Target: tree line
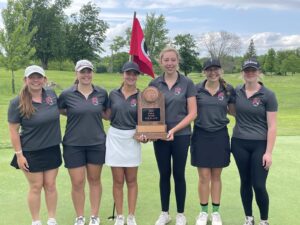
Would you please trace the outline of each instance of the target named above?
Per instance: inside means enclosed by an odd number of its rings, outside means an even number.
[[[128,52],[130,43],[131,27],[127,28],[123,35],[115,37],[109,47],[110,53],[105,52],[107,56],[101,57],[104,51],[103,44],[106,38],[105,34],[109,26],[101,17],[101,9],[91,2],[84,4],[79,11],[68,16],[64,12],[71,4],[72,0],[8,0],[6,9],[3,9],[2,14],[4,28],[0,30],[0,65],[11,71],[13,92],[14,92],[14,72],[32,62],[38,63],[45,69],[54,65],[57,70],[68,70],[73,68],[76,61],[83,58],[89,59],[95,63],[97,72],[118,72],[124,62],[128,61]],[[155,72],[160,73],[158,58],[159,52],[167,45],[171,45],[178,49],[181,57],[180,70],[186,75],[192,72],[200,72],[202,68],[202,62],[208,57],[215,57],[221,60],[225,72],[231,73],[240,71],[240,67],[244,58],[257,57],[260,62],[265,73],[273,75],[277,74],[284,75],[300,72],[300,49],[276,51],[270,48],[266,54],[257,56],[253,40],[250,41],[248,51],[240,57],[242,43],[240,37],[227,31],[211,32],[206,33],[197,38],[190,34],[179,34],[172,38],[168,38],[169,31],[166,27],[166,19],[162,14],[148,13],[144,22],[144,34],[150,57],[154,65]],[[207,57],[200,57],[201,52],[206,53]]]

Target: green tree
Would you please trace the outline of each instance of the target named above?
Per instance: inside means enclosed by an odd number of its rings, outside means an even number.
[[[125,46],[126,44],[126,39],[125,39],[121,36],[117,36],[113,39],[113,43],[110,45],[111,55],[110,71],[113,72],[114,70],[114,55],[119,52],[119,50]]]
[[[150,56],[150,57],[154,57],[158,56],[161,50],[165,47],[168,42],[167,33],[168,35],[168,30],[166,27],[166,22],[165,18],[162,14],[158,16],[156,16],[154,12],[149,15],[148,13],[146,16],[146,20],[144,30],[144,35],[146,44],[148,48],[148,52]]]
[[[251,38],[250,43],[248,47],[248,49],[245,55],[244,54],[244,58],[245,60],[251,58],[255,58],[257,57],[256,52],[256,51],[253,39],[252,40]]]
[[[274,71],[275,73],[275,67],[276,53],[274,49],[272,47],[270,50],[269,48],[267,55],[265,59],[265,64],[264,62],[263,68],[265,72],[270,72],[272,75]]]
[[[12,92],[15,93],[15,77],[14,72],[29,63],[29,61],[35,53],[35,49],[29,44],[32,38],[36,31],[36,27],[31,30],[30,31],[29,26],[32,16],[32,11],[29,10],[25,11],[24,6],[21,1],[8,0],[7,4],[7,8],[2,10],[2,15],[4,26],[4,28],[0,30],[0,58],[5,68],[11,71],[12,81]]]
[[[26,10],[31,9],[33,13],[32,15],[32,19],[30,24],[30,28],[37,27],[37,31],[32,40],[32,44],[36,50],[35,56],[40,60],[43,68],[47,69],[49,60],[54,59],[61,60],[65,59],[66,55],[66,46],[65,41],[66,35],[65,30],[66,17],[64,13],[64,9],[71,5],[71,0],[57,0],[53,1],[47,0],[22,0],[26,5]]]
[[[174,40],[175,40],[174,44],[177,48],[180,55],[180,61],[179,65],[181,70],[184,72],[185,76],[192,71],[193,67],[197,62],[197,57],[199,54],[197,50],[197,47],[196,42],[194,38],[191,34],[186,34],[182,35],[178,34],[180,35],[175,36]]]
[[[104,21],[99,18],[100,14],[100,9],[94,4],[89,2],[81,7],[79,14],[73,14],[71,17],[71,21],[67,27],[67,42],[68,56],[74,63],[79,60],[84,58],[89,59],[98,59],[99,55],[103,50],[101,46],[105,38],[105,33],[108,28],[108,24]]]

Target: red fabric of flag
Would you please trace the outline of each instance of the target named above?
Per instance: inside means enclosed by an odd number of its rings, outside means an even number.
[[[154,75],[153,68],[151,60],[148,55],[147,51],[147,47],[145,41],[143,31],[137,18],[135,18],[134,17],[131,37],[130,48],[129,54],[133,56],[133,61],[137,63],[139,65],[141,73],[147,74],[153,78],[154,78]]]

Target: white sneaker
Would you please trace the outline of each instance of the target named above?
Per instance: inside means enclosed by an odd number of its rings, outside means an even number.
[[[260,221],[259,225],[269,225],[268,221]]]
[[[222,225],[222,222],[221,217],[219,213],[220,212],[215,212],[211,214],[211,219],[212,225]]]
[[[123,215],[119,215],[116,217],[115,224],[113,225],[124,225],[125,221],[124,216]]]
[[[76,218],[75,221],[74,225],[85,225],[85,218],[82,216],[80,216]]]
[[[155,224],[156,225],[164,225],[168,224],[171,220],[171,218],[168,212],[161,212],[161,213],[158,219]]]
[[[127,221],[127,225],[137,225],[135,218],[135,216],[131,214],[129,216],[128,214]]]
[[[100,220],[99,217],[95,216],[91,216],[90,219],[89,225],[99,225],[100,224]]]
[[[54,218],[49,218],[47,222],[47,225],[58,225],[56,219]]]
[[[207,225],[208,218],[208,214],[205,212],[200,212],[196,220],[196,225]]]
[[[42,225],[41,221],[37,220],[39,221],[32,221],[32,225]]]
[[[176,225],[186,225],[186,218],[184,214],[182,213],[177,213],[176,218]]]
[[[246,216],[245,220],[244,225],[254,225],[254,217],[250,216]]]

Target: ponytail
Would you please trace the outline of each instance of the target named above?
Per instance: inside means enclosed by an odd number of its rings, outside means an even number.
[[[221,85],[225,90],[225,92],[226,96],[230,96],[231,93],[230,92],[228,89],[228,87],[227,83],[224,79],[220,77],[219,80],[219,81]]]
[[[19,94],[20,102],[19,101],[19,106],[18,108],[20,109],[21,115],[22,116],[26,117],[28,119],[35,113],[35,109],[32,103],[32,97],[31,93],[30,93],[27,85],[25,84],[21,90]]]

